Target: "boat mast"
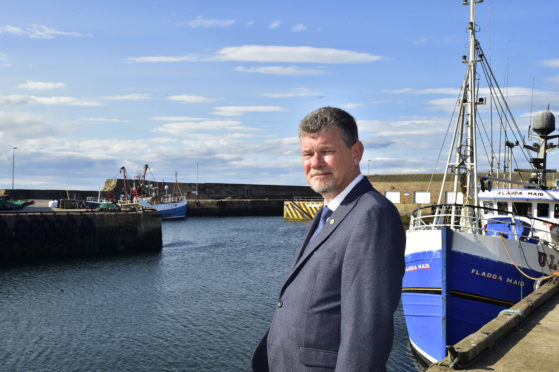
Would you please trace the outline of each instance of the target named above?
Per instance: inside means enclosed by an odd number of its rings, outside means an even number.
[[[477,100],[476,95],[476,65],[478,61],[476,54],[477,40],[476,41],[475,4],[484,0],[465,0],[462,4],[470,6],[470,20],[468,24],[469,40],[469,56],[462,56],[462,62],[467,64],[467,70],[461,90],[461,95],[459,105],[459,112],[443,179],[438,201],[441,206],[448,173],[453,174],[453,190],[454,198],[450,212],[450,225],[454,226],[457,218],[465,217],[465,224],[471,224],[470,218],[475,216],[477,225],[478,214],[475,209],[467,208],[457,208],[458,199],[458,193],[461,192],[463,196],[463,205],[479,206],[477,190],[477,164],[476,131]],[[445,213],[444,209],[439,209],[436,214]],[[455,154],[454,162],[450,161],[453,153]]]
[[[468,70],[468,86],[467,84],[468,112],[469,116],[467,121],[468,129],[466,167],[466,172],[467,176],[466,183],[466,192],[464,196],[464,201],[468,204],[472,204],[478,207],[477,178],[477,161],[476,126],[477,105],[476,92],[476,68],[477,60],[475,51],[477,42],[476,38],[475,9],[475,4],[484,0],[470,0],[470,21],[468,25],[470,40],[469,47]],[[463,2],[467,5],[469,3]]]

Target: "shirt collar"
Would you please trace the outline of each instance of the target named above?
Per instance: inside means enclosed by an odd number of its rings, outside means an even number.
[[[327,204],[325,203],[326,206],[333,211],[335,211],[349,193],[356,185],[358,183],[365,177],[360,173],[346,188]]]

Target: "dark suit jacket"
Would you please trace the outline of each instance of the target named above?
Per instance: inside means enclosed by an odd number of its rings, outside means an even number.
[[[346,197],[314,240],[310,241],[321,213],[317,213],[286,282],[280,291],[280,298],[269,330],[256,349],[252,362],[254,371],[319,371],[323,370],[352,371],[383,371],[391,350],[393,335],[393,314],[399,302],[404,266],[405,235],[399,214],[393,204],[372,187],[367,179],[362,179]]]

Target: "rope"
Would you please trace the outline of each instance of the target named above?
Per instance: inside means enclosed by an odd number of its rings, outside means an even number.
[[[506,245],[505,239],[504,239],[503,235],[500,235],[501,239],[506,250],[513,264],[520,273],[527,278],[535,281],[546,280],[556,276],[559,276],[559,272],[555,272],[547,276],[538,278],[535,278],[525,273],[515,262]]]
[[[458,354],[454,360],[453,359],[449,365],[449,368],[454,369],[454,368],[458,363],[459,365],[460,354]]]
[[[439,361],[432,363],[429,367],[435,366],[439,366],[450,367],[450,365],[452,362],[450,357],[448,356],[443,359]]]
[[[510,309],[505,309],[498,313],[499,317],[502,314],[514,314],[519,315],[521,319],[524,319],[524,314],[521,312],[523,311]]]

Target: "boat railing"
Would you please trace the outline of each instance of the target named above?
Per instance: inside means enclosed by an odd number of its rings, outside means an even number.
[[[552,221],[527,215],[520,215],[512,212],[480,206],[457,204],[442,204],[421,207],[412,212],[410,219],[409,231],[428,230],[439,230],[443,228],[459,231],[489,236],[502,236],[506,238],[534,243],[540,243],[554,247],[559,247],[559,225]]]
[[[180,195],[171,195],[163,198],[162,199],[163,202],[170,203],[175,203],[185,201],[186,199],[184,196]]]

